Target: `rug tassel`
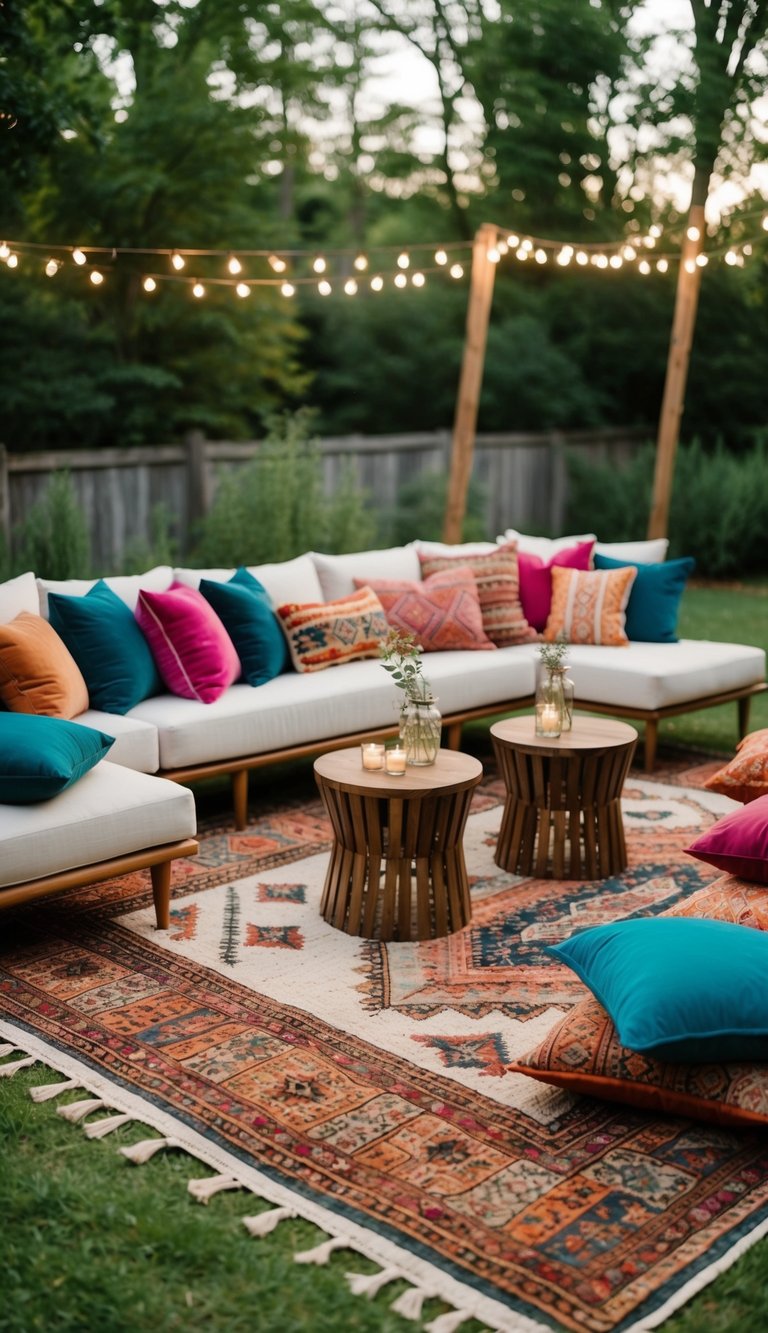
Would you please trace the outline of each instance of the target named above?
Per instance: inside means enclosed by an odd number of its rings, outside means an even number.
[[[188,1192],[199,1202],[205,1204],[217,1193],[224,1190],[243,1188],[242,1183],[234,1177],[221,1174],[213,1177],[192,1179],[188,1183]]]
[[[411,1287],[400,1295],[391,1305],[389,1309],[405,1318],[416,1322],[420,1319],[424,1301],[434,1294],[422,1288],[416,1287]]]
[[[458,1309],[449,1311],[437,1317],[429,1323],[424,1325],[424,1333],[453,1333],[460,1324],[473,1317],[469,1311]]]
[[[72,1123],[76,1123],[93,1111],[104,1108],[106,1104],[103,1099],[89,1099],[79,1101],[62,1106],[56,1108],[58,1114]]]
[[[296,1212],[291,1207],[275,1207],[262,1213],[242,1218],[242,1223],[253,1237],[263,1237],[272,1232],[281,1221],[296,1217]]]
[[[1,1045],[0,1046],[0,1058],[10,1055],[13,1051],[17,1049],[13,1044],[6,1043]]]
[[[351,1292],[355,1295],[364,1296],[369,1299],[373,1298],[383,1286],[404,1276],[401,1270],[394,1267],[388,1267],[369,1275],[351,1272],[345,1273],[345,1277]]]
[[[310,1264],[323,1265],[327,1263],[332,1252],[336,1249],[342,1247],[348,1247],[348,1242],[340,1237],[331,1237],[330,1239],[311,1249],[294,1254],[294,1262],[302,1264]]]
[[[182,1146],[178,1140],[171,1137],[166,1138],[144,1139],[132,1145],[119,1147],[118,1152],[135,1165],[146,1164],[160,1149],[173,1148],[178,1148]]]
[[[75,1079],[70,1079],[65,1081],[53,1084],[35,1087],[29,1089],[29,1095],[32,1100],[37,1103],[41,1103],[51,1099],[66,1091],[71,1090],[79,1086]]]
[[[83,1131],[88,1139],[100,1139],[126,1124],[130,1123],[135,1118],[131,1115],[126,1113],[119,1113],[85,1126]]]
[[[5,1077],[10,1077],[20,1070],[37,1062],[37,1056],[30,1056],[0,1066],[0,1076]],[[11,1050],[16,1049],[11,1046]]]

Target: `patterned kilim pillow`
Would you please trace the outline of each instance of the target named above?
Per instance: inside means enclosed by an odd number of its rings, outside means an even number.
[[[499,647],[536,640],[538,635],[525,618],[520,599],[518,562],[515,542],[509,542],[492,552],[449,556],[419,553],[422,575],[425,580],[435,573],[454,570],[458,567],[468,567],[475,578],[482,615],[483,628],[488,638]]]
[[[720,1064],[663,1062],[620,1045],[614,1026],[603,1006],[590,994],[562,1019],[537,1048],[507,1067],[511,1070],[574,1092],[671,1114],[677,1114],[726,1125],[752,1126],[768,1124],[768,1061]],[[768,894],[765,889],[725,875],[662,914],[667,916],[704,917],[762,930],[768,928]]]
[[[736,747],[737,752],[733,759],[704,783],[706,788],[745,803],[768,794],[768,729],[761,729],[746,736]]]
[[[370,587],[366,586],[347,597],[324,603],[289,603],[278,607],[277,612],[285,632],[292,660],[297,671],[310,672],[357,659],[377,657],[380,643],[387,637],[388,626],[381,603]]]
[[[629,641],[625,632],[626,608],[631,588],[637,573],[634,565],[610,571],[585,571],[552,567],[552,605],[543,636],[545,640],[552,642],[562,635],[568,642],[576,644],[597,644],[611,646],[626,646]]]
[[[370,585],[380,599],[390,626],[413,634],[424,652],[458,649],[467,650],[495,649],[496,645],[485,635],[476,582],[471,569],[464,564],[432,575],[421,582],[415,581],[374,580]]]

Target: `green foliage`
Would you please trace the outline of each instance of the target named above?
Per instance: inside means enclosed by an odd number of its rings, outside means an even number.
[[[153,507],[149,518],[150,535],[148,540],[137,538],[127,543],[123,553],[121,573],[126,574],[142,573],[155,565],[175,565],[178,554],[178,545],[172,533],[172,517],[169,507],[161,502]]]
[[[246,565],[286,560],[310,549],[338,552],[366,548],[372,537],[373,523],[364,506],[364,499],[349,474],[345,474],[336,493],[329,497],[324,493],[322,458],[315,443],[308,436],[309,417],[304,412],[274,420],[255,460],[222,475],[212,507],[202,524],[195,556],[204,565]]]
[[[691,555],[696,559],[698,575],[708,577],[728,577],[768,571],[765,533],[768,529],[768,488],[764,485],[768,463],[768,443],[761,441],[745,452],[735,454],[721,445],[706,450],[699,442],[678,447],[669,520],[670,556]],[[644,537],[650,510],[655,450],[647,445],[624,467],[592,462],[571,452],[568,457],[569,495],[566,526],[573,530],[597,530],[601,540],[630,540]]]
[[[401,545],[416,539],[440,541],[442,537],[447,500],[448,478],[444,472],[429,471],[419,473],[401,487],[398,493],[397,503],[393,510],[382,512],[379,521],[378,540],[387,545]],[[467,507],[462,532],[462,541],[487,540],[484,515],[485,506],[481,485],[473,479],[468,490]]]
[[[83,513],[79,506],[69,472],[52,472],[42,496],[30,509],[21,527],[18,539],[18,557],[15,563],[22,569],[31,569],[40,577],[56,580],[87,576],[90,568],[90,548],[88,531]]]

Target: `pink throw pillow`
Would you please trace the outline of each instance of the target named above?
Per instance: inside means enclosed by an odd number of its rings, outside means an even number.
[[[207,703],[214,702],[241,674],[241,666],[236,650],[222,622],[199,591],[175,581],[166,592],[139,591],[136,618],[150,646],[159,671],[167,687],[173,694]]]
[[[517,549],[520,600],[525,618],[534,629],[541,632],[545,628],[551,608],[552,592],[552,568],[556,566],[585,571],[592,568],[592,556],[595,544],[594,540],[588,540],[560,551],[546,561],[539,556]]]
[[[768,885],[768,796],[761,796],[722,818],[702,834],[685,851],[694,857],[741,879]]]
[[[471,568],[463,566],[431,575],[422,581],[366,580],[354,580],[357,585],[371,587],[380,600],[389,625],[413,634],[424,652],[453,650],[493,650],[497,647],[484,633],[482,612],[475,578]]]

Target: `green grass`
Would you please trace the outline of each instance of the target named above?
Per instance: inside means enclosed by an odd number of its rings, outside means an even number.
[[[81,1130],[56,1115],[55,1103],[32,1104],[27,1088],[55,1081],[57,1076],[37,1065],[0,1082],[0,1216],[3,1220],[3,1265],[0,1333],[92,1333],[147,1333],[176,1328],[221,1333],[285,1333],[310,1329],[315,1333],[413,1333],[416,1326],[388,1309],[404,1284],[391,1284],[370,1301],[351,1295],[344,1278],[345,1271],[375,1271],[376,1266],[349,1251],[334,1252],[328,1266],[304,1268],[293,1263],[293,1254],[322,1240],[319,1230],[301,1221],[282,1223],[268,1238],[252,1239],[241,1225],[240,1218],[265,1206],[243,1192],[222,1193],[203,1208],[187,1195],[187,1179],[209,1173],[200,1164],[179,1152],[161,1152],[145,1166],[133,1167],[116,1153],[116,1146],[148,1136],[146,1129],[133,1124],[101,1141],[87,1141]],[[662,1327],[668,1333],[741,1333],[768,1327],[768,1250],[762,1241]],[[738,641],[768,647],[768,584],[733,587],[692,586],[685,594],[679,630],[684,636]],[[735,704],[664,723],[661,740],[723,752],[732,752],[736,737]],[[761,696],[753,705],[751,727],[768,726],[768,698]],[[424,1306],[424,1323],[446,1308],[434,1300]],[[278,775],[254,775],[255,793],[262,777],[274,796]],[[482,1326],[468,1320],[460,1333],[471,1333]]]

